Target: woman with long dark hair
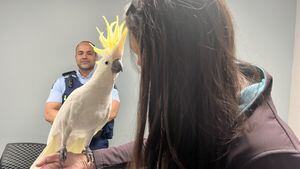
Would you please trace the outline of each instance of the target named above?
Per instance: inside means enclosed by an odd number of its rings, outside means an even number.
[[[126,23],[129,31],[130,45],[133,52],[138,55],[138,62],[141,72],[140,91],[138,109],[138,122],[135,142],[103,150],[94,150],[95,164],[91,164],[89,168],[124,165],[134,168],[163,169],[281,169],[293,169],[300,168],[300,144],[298,139],[283,121],[278,117],[270,96],[272,84],[272,77],[262,69],[237,60],[235,54],[235,40],[231,16],[224,0],[133,0],[126,13]],[[80,168],[87,164],[83,156],[70,153],[65,164],[73,167]],[[58,154],[44,158],[39,165],[46,168],[57,165]],[[144,138],[147,121],[148,123],[149,133],[146,139]]]
[[[175,166],[182,168],[219,168],[225,164],[223,159],[226,155],[227,145],[238,132],[236,129],[240,127],[240,121],[238,105],[238,93],[240,86],[238,77],[239,73],[235,58],[234,40],[231,20],[226,6],[223,1],[148,1],[135,1],[127,13],[126,22],[131,34],[131,43],[135,50],[140,60],[141,71],[140,94],[137,133],[134,150],[135,165],[140,166],[146,165],[150,168],[176,168]],[[144,147],[143,144],[146,122],[148,118],[149,125],[149,135]]]

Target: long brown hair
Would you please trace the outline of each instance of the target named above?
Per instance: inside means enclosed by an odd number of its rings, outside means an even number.
[[[228,143],[235,135],[238,122],[238,98],[237,94],[239,90],[238,79],[238,71],[235,61],[235,50],[233,26],[229,12],[224,0],[133,0],[127,12],[126,21],[131,37],[135,39],[140,50],[141,68],[141,75],[138,114],[138,120],[134,154],[134,168],[145,167],[149,169],[158,168],[175,168],[222,169],[224,165]],[[149,134],[147,139],[144,143],[145,128],[148,119],[149,125]]]

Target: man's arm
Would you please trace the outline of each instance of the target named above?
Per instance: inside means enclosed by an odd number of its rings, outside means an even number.
[[[59,110],[62,105],[62,103],[56,102],[47,102],[45,106],[45,110],[44,114],[45,120],[49,122],[51,124],[52,124]]]
[[[62,97],[65,90],[65,84],[64,79],[63,77],[59,77],[53,85],[50,91],[50,93],[46,102],[44,113],[45,120],[52,124],[58,112],[62,105]]]
[[[110,114],[108,122],[109,121],[110,121],[114,119],[114,117],[115,119],[119,111],[120,103],[119,101],[115,100],[112,101],[112,102]]]
[[[108,122],[109,121],[110,121],[114,119],[114,117],[115,119],[119,111],[120,105],[119,93],[117,89],[115,88],[113,88],[112,91],[112,100],[110,114]]]

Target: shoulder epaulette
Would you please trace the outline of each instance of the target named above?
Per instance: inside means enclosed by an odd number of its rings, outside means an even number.
[[[76,71],[72,70],[74,71],[70,71],[63,73],[62,72],[62,76],[75,75],[76,75]]]

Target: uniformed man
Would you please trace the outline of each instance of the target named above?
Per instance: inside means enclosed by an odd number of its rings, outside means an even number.
[[[66,99],[71,93],[74,90],[87,82],[91,77],[94,71],[95,63],[98,59],[97,55],[94,51],[90,44],[93,44],[89,41],[81,41],[76,47],[75,53],[76,51],[75,57],[78,68],[78,71],[72,71],[61,74],[63,75],[57,79],[53,86],[51,90],[45,106],[45,110],[44,114],[46,121],[52,124],[60,108]],[[114,118],[117,116],[119,109],[120,102],[119,98],[118,91],[114,85],[112,92],[112,99],[111,110],[110,114],[109,121],[93,138],[89,147],[93,150],[103,148],[108,148],[108,139],[111,139],[113,135]]]

